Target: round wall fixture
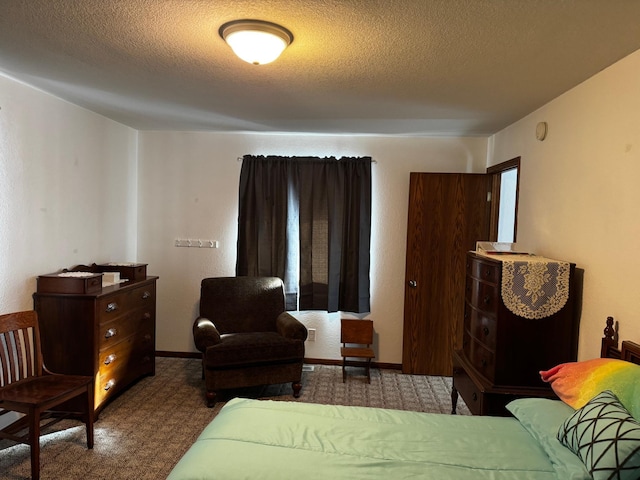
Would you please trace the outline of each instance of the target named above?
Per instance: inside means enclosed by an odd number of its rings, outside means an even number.
[[[537,140],[542,141],[546,138],[547,132],[547,123],[545,122],[539,122],[536,127],[536,136]]]

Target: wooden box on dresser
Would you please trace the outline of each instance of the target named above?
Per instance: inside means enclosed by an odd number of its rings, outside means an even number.
[[[106,402],[142,376],[155,374],[155,341],[156,277],[148,276],[142,280],[103,287],[96,293],[66,294],[39,292],[34,293],[34,306],[39,318],[43,356],[46,367],[54,372],[94,376],[95,381],[95,416],[97,417]]]
[[[502,294],[503,259],[508,261],[508,257],[491,257],[471,252],[467,253],[463,341],[463,348],[453,354],[453,367],[452,413],[455,413],[459,393],[472,413],[480,415],[510,415],[504,406],[515,398],[528,397],[555,397],[548,384],[541,382],[539,371],[548,369],[557,364],[577,360],[578,320],[575,304],[575,264],[568,263],[568,300],[555,314],[541,318],[527,318],[513,313],[506,307]]]

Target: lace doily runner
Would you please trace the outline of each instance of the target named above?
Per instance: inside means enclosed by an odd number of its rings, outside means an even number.
[[[92,272],[72,271],[74,272],[68,272],[58,273],[57,276],[60,277],[72,277],[76,278],[91,277],[96,275],[96,273]]]
[[[540,319],[553,315],[562,309],[568,300],[569,294],[570,263],[553,260],[543,257],[514,255],[502,260],[502,298],[505,305],[513,314],[529,319]]]

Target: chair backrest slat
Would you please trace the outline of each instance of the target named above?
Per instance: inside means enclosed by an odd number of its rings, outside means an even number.
[[[371,345],[373,342],[373,320],[367,320],[341,319],[341,342],[344,344],[362,344]]]
[[[10,374],[10,367],[9,360],[10,358],[9,349],[7,345],[10,341],[8,333],[0,333],[0,368],[1,372],[0,381],[0,387],[9,384],[12,377]]]
[[[0,388],[17,381],[42,374],[42,360],[40,348],[37,315],[35,311],[22,312],[0,315]]]

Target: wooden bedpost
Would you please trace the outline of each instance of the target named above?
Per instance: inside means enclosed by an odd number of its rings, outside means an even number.
[[[613,317],[609,316],[606,321],[606,326],[604,330],[604,336],[601,343],[601,358],[619,358],[620,356],[618,349],[618,345],[617,336],[614,326],[614,321]]]

